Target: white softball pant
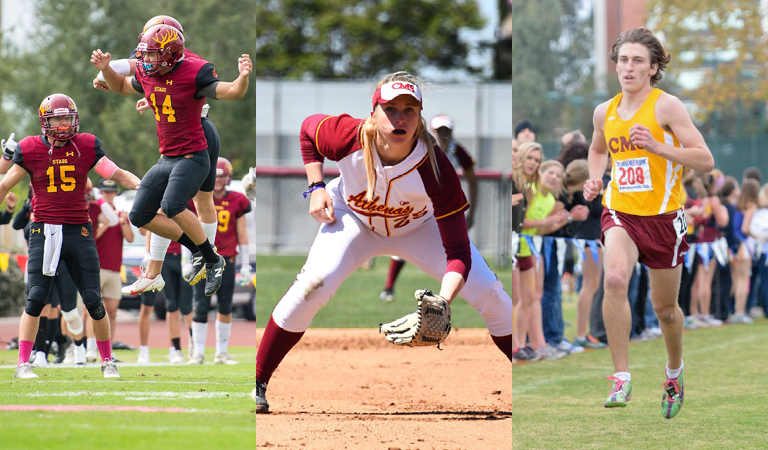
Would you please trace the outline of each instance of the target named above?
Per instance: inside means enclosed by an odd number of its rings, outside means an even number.
[[[394,237],[384,237],[375,233],[361,223],[345,205],[335,204],[336,221],[331,224],[321,224],[304,266],[294,282],[273,311],[273,319],[278,326],[289,332],[303,332],[307,330],[319,309],[329,301],[346,278],[372,257],[382,255],[395,255],[403,258],[440,282],[448,264],[436,221],[433,217],[416,229],[408,233]],[[472,260],[471,270],[465,285],[459,294],[479,312],[493,336],[506,336],[512,334],[512,300],[473,244],[471,244]]]

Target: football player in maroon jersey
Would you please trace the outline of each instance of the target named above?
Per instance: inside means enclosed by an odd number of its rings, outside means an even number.
[[[138,49],[141,53],[141,61],[135,77],[127,77],[116,72],[109,65],[112,56],[98,49],[93,52],[91,63],[101,71],[110,89],[122,95],[144,93],[146,100],[153,106],[157,126],[161,157],[157,164],[149,170],[140,186],[129,218],[133,224],[180,243],[194,253],[193,270],[189,284],[194,284],[206,277],[205,295],[211,295],[219,288],[225,264],[224,258],[216,254],[197,218],[185,206],[196,195],[209,173],[210,163],[205,136],[199,120],[206,97],[221,99],[240,99],[246,94],[252,64],[249,55],[243,55],[238,59],[239,77],[233,82],[220,82],[213,65],[203,59],[184,59],[184,37],[179,30],[169,25],[153,25],[144,32]],[[158,208],[162,208],[164,215],[157,214]]]
[[[98,255],[85,199],[87,175],[92,168],[103,177],[114,180],[129,189],[135,189],[140,181],[136,176],[119,168],[107,158],[98,138],[91,134],[79,133],[79,114],[75,103],[68,95],[54,94],[42,100],[38,113],[43,135],[27,137],[20,141],[13,157],[14,164],[0,184],[0,202],[25,175],[29,174],[35,197],[33,209],[34,221],[30,228],[28,271],[29,292],[20,324],[18,365],[13,377],[36,378],[28,362],[40,315],[44,307],[59,264],[65,264],[83,299],[84,305],[93,321],[93,328],[102,362],[101,369],[105,378],[120,377],[111,356],[110,324],[101,298]]]
[[[208,147],[210,166],[209,174],[194,198],[197,213],[209,242],[214,242],[218,223],[212,197],[216,179],[216,166],[220,152],[220,141],[218,132],[213,122],[208,117],[209,106],[205,103],[202,113],[201,121]],[[146,290],[162,290],[166,280],[162,273],[163,263],[171,241],[164,237],[156,235],[151,242],[150,255],[146,269],[146,277],[139,277],[132,285],[123,288],[123,293],[127,295],[135,295]],[[135,75],[138,58],[136,48],[128,59],[114,60],[110,61],[110,68],[123,75],[130,76]],[[172,26],[178,29],[183,35],[184,31],[180,23],[172,17],[165,15],[158,15],[147,21],[138,37],[139,44],[148,29],[154,25],[163,24]],[[182,271],[187,281],[192,270],[191,253],[185,249],[182,255]],[[105,91],[109,89],[100,71],[93,83],[94,88]],[[146,99],[142,98],[137,104],[137,110],[143,114],[144,110],[153,108]],[[203,59],[184,46],[184,59]],[[0,170],[2,170],[2,161],[0,161]]]
[[[225,189],[232,181],[232,165],[227,159],[219,157],[217,165],[216,185],[213,196],[215,207],[218,213],[218,230],[215,243],[219,253],[226,258],[228,265],[234,265],[237,254],[241,255],[241,266],[240,270],[241,280],[249,280],[251,276],[248,247],[248,239],[246,225],[246,214],[251,211],[250,200],[241,193]],[[224,364],[237,364],[228,356],[227,351],[232,319],[232,302],[235,285],[235,271],[231,270],[224,273],[221,287],[217,294],[216,347],[213,363]],[[201,286],[195,286],[193,290],[194,294],[194,309],[192,329],[195,348],[195,355],[190,359],[189,364],[203,364],[204,354],[207,332],[207,320],[210,307],[210,297],[206,297]]]

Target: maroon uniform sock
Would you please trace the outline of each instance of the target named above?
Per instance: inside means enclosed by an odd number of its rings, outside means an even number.
[[[258,349],[256,365],[256,379],[261,382],[268,383],[272,375],[287,354],[299,341],[305,332],[295,333],[286,331],[278,327],[271,316]]]
[[[405,260],[401,260],[391,259],[390,262],[389,270],[385,287],[386,290],[393,290],[393,288],[397,278],[405,263]]]
[[[500,350],[509,358],[510,362],[512,361],[512,335],[511,335],[501,337],[491,336],[493,341]]]

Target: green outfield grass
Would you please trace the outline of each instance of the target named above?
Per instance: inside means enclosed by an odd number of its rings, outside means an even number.
[[[168,365],[137,366],[130,364],[118,364],[121,379],[104,379],[97,364],[90,364],[84,368],[35,368],[40,379],[12,379],[18,351],[0,351],[0,405],[32,405],[36,406],[67,405],[108,406],[100,410],[56,412],[47,410],[15,411],[0,410],[0,446],[3,450],[18,449],[74,449],[93,448],[116,449],[253,449],[255,445],[255,406],[250,396],[254,383],[255,347],[233,347],[228,354],[241,364],[235,365],[172,366]],[[183,412],[157,412],[111,411],[115,407],[183,408]],[[114,351],[118,359],[135,362],[137,351]],[[151,354],[152,361],[167,361],[167,349],[152,349]]]
[[[430,289],[439,291],[440,283],[408,263],[401,272],[395,287],[396,300],[387,304],[379,300],[379,295],[385,283],[389,265],[389,256],[376,257],[374,266],[368,270],[360,269],[347,279],[327,305],[321,309],[312,323],[312,328],[377,328],[379,323],[391,321],[414,311],[416,304],[413,293],[418,289]],[[294,281],[306,258],[306,255],[296,256],[257,255],[256,323],[258,327],[265,327],[274,307]],[[452,322],[454,327],[484,328],[485,324],[476,310],[463,300],[453,302],[452,311]],[[500,270],[496,267],[491,266],[505,286],[511,282],[511,269]]]
[[[660,412],[665,359],[663,339],[630,344],[630,366],[633,384],[633,399],[626,408],[605,409],[602,405],[610,390],[610,382],[605,378],[613,372],[609,349],[593,350],[558,360],[513,366],[514,449],[764,449],[768,447],[765,419],[768,415],[766,404],[766,381],[768,377],[768,321],[762,319],[751,325],[726,325],[720,328],[686,331],[684,338],[685,386],[685,404],[679,415],[671,420],[664,419]],[[572,338],[575,324],[575,301],[565,301],[564,315],[567,322],[566,337]]]

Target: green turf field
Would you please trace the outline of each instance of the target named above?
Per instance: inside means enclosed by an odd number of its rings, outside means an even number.
[[[768,449],[765,420],[768,416],[766,385],[768,378],[768,321],[762,319],[751,325],[725,325],[720,328],[686,331],[684,338],[685,386],[685,404],[676,419],[663,419],[660,412],[665,359],[663,339],[630,344],[630,366],[633,384],[633,399],[626,408],[605,409],[602,405],[610,390],[610,382],[605,378],[613,372],[609,350],[593,350],[556,361],[547,361],[513,366],[514,449]],[[564,303],[565,320],[575,325],[575,301]],[[574,326],[566,328],[566,337],[573,338]]]
[[[255,412],[250,394],[254,386],[254,357],[256,349],[251,347],[233,347],[228,353],[239,365],[214,365],[209,363],[202,366],[156,364],[145,366],[118,364],[121,379],[104,379],[97,364],[90,364],[84,368],[39,368],[34,370],[41,378],[20,380],[12,378],[18,350],[0,351],[0,448],[4,450],[17,449],[74,449],[93,448],[118,449],[253,449],[255,445]],[[10,411],[2,410],[4,405],[83,405],[104,407],[98,410],[56,412],[48,410]],[[155,412],[113,411],[115,407],[150,407],[164,410]],[[135,361],[137,351],[115,351],[115,357],[127,361]],[[152,349],[152,361],[167,359],[167,349]]]
[[[379,295],[385,283],[389,265],[389,256],[375,258],[375,263],[370,270],[359,269],[349,277],[326,306],[322,308],[312,323],[312,328],[377,328],[379,323],[392,321],[415,310],[416,304],[413,293],[418,289],[430,289],[439,291],[440,283],[408,263],[401,272],[395,287],[396,300],[387,304],[379,300]],[[273,256],[257,255],[256,323],[257,327],[265,327],[274,307],[293,282],[307,256]],[[469,304],[461,299],[452,304],[452,322],[454,327],[484,328],[485,324],[479,314]],[[502,270],[491,266],[505,286],[511,282],[511,269]]]

